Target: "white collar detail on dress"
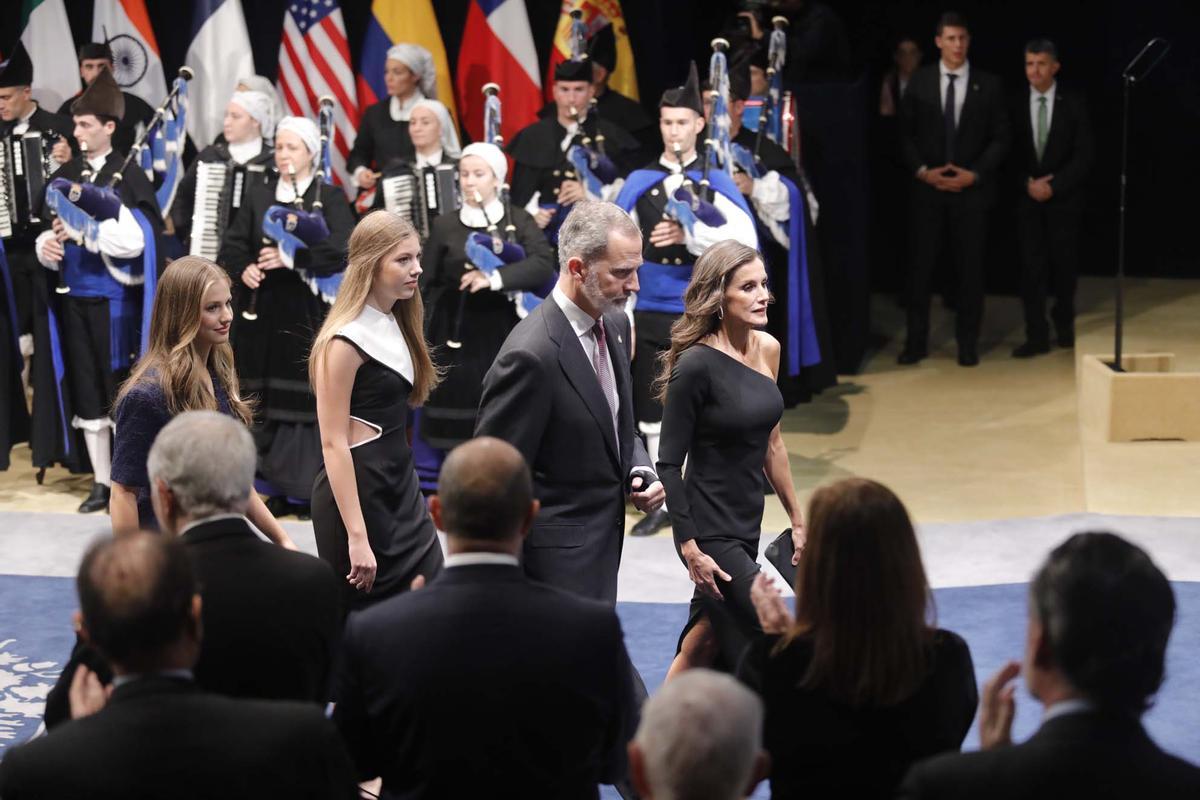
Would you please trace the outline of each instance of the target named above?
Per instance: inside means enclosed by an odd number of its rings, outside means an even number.
[[[229,143],[226,145],[231,157],[237,164],[244,164],[261,153],[263,146],[263,140],[260,138],[255,138],[245,142],[235,143]]]
[[[388,367],[406,379],[410,385],[414,385],[415,373],[413,358],[407,341],[394,315],[377,310],[366,303],[357,318],[340,329],[337,334],[350,340],[373,359]]]
[[[504,205],[498,198],[494,198],[484,204],[483,209],[464,202],[459,213],[460,220],[466,227],[483,229],[488,227],[489,223],[499,226],[504,214]]]
[[[407,100],[402,101],[396,96],[391,97],[389,105],[389,115],[392,120],[405,122],[409,121],[412,108],[418,101],[424,99],[424,96],[420,89],[415,89],[412,95]]]

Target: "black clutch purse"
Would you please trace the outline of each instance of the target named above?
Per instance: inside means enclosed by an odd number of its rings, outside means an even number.
[[[789,587],[794,587],[796,576],[796,568],[792,563],[792,558],[795,551],[792,536],[792,531],[789,527],[776,537],[764,550],[764,556],[786,582]]]

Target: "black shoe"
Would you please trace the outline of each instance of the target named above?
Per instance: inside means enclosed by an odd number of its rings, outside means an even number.
[[[896,362],[901,365],[911,365],[916,364],[928,356],[927,350],[908,347],[905,347],[899,355]]]
[[[265,501],[266,508],[276,519],[288,515],[291,511],[291,507],[285,496],[272,496]]]
[[[1048,344],[1044,343],[1036,343],[1027,341],[1012,350],[1011,357],[1019,359],[1026,359],[1034,356],[1048,353],[1050,349]]]
[[[957,362],[961,367],[976,367],[979,363],[979,359],[977,351],[974,347],[959,347]]]
[[[110,487],[98,483],[94,483],[89,496],[78,507],[78,513],[93,513],[99,511],[107,511],[111,493]]]
[[[660,508],[648,514],[644,518],[634,525],[631,531],[631,535],[636,536],[650,536],[665,528],[670,526],[670,520],[668,512],[664,508]]]

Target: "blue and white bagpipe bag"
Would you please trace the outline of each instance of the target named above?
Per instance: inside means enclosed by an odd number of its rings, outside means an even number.
[[[146,143],[138,154],[138,163],[150,181],[158,185],[156,196],[163,218],[167,219],[179,186],[187,170],[183,160],[187,137],[188,91],[188,80],[179,76],[174,82],[174,89],[165,104],[161,121],[149,132]]]
[[[464,247],[467,261],[488,276],[510,264],[523,260],[526,256],[526,250],[518,243],[504,241],[490,233],[477,231],[468,234]],[[520,291],[507,292],[508,297],[513,301],[518,318],[522,319],[535,309],[553,289],[554,282],[552,279],[544,286],[532,292]]]

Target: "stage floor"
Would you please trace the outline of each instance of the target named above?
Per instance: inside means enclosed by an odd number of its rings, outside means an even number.
[[[1151,733],[1172,751],[1200,761],[1200,732],[1194,699],[1200,687],[1196,617],[1200,610],[1200,503],[1195,476],[1200,473],[1200,443],[1170,442],[1110,444],[1084,437],[1078,425],[1075,368],[1077,354],[1112,352],[1109,282],[1082,280],[1076,348],[1025,361],[1011,359],[1008,352],[1024,338],[1020,307],[1015,297],[989,297],[979,367],[966,369],[956,366],[952,316],[935,303],[930,358],[914,368],[894,364],[903,334],[903,313],[889,297],[873,298],[874,327],[884,345],[867,359],[863,372],[784,416],[784,431],[797,488],[804,500],[819,485],[852,474],[888,484],[906,503],[918,524],[923,553],[943,624],[967,636],[981,681],[1008,658],[1019,658],[1025,621],[1024,584],[1048,550],[1075,530],[1114,529],[1144,546],[1175,583],[1181,604],[1167,683],[1150,721]],[[12,469],[0,475],[0,703],[0,750],[36,730],[40,701],[70,645],[69,611],[75,606],[70,581],[86,543],[108,529],[107,517],[74,514],[90,480],[51,469],[43,486],[35,485],[27,447],[14,450]],[[651,688],[658,684],[672,655],[692,589],[666,531],[645,539],[627,538],[620,577],[620,609],[632,655]],[[1179,370],[1200,370],[1200,281],[1130,281],[1125,352],[1174,352]],[[787,523],[777,499],[767,497],[763,544]],[[1020,691],[1019,734],[1026,735],[1036,726],[1037,708],[1031,697]],[[302,548],[314,551],[310,524],[287,523]],[[964,746],[978,746],[973,732]]]

